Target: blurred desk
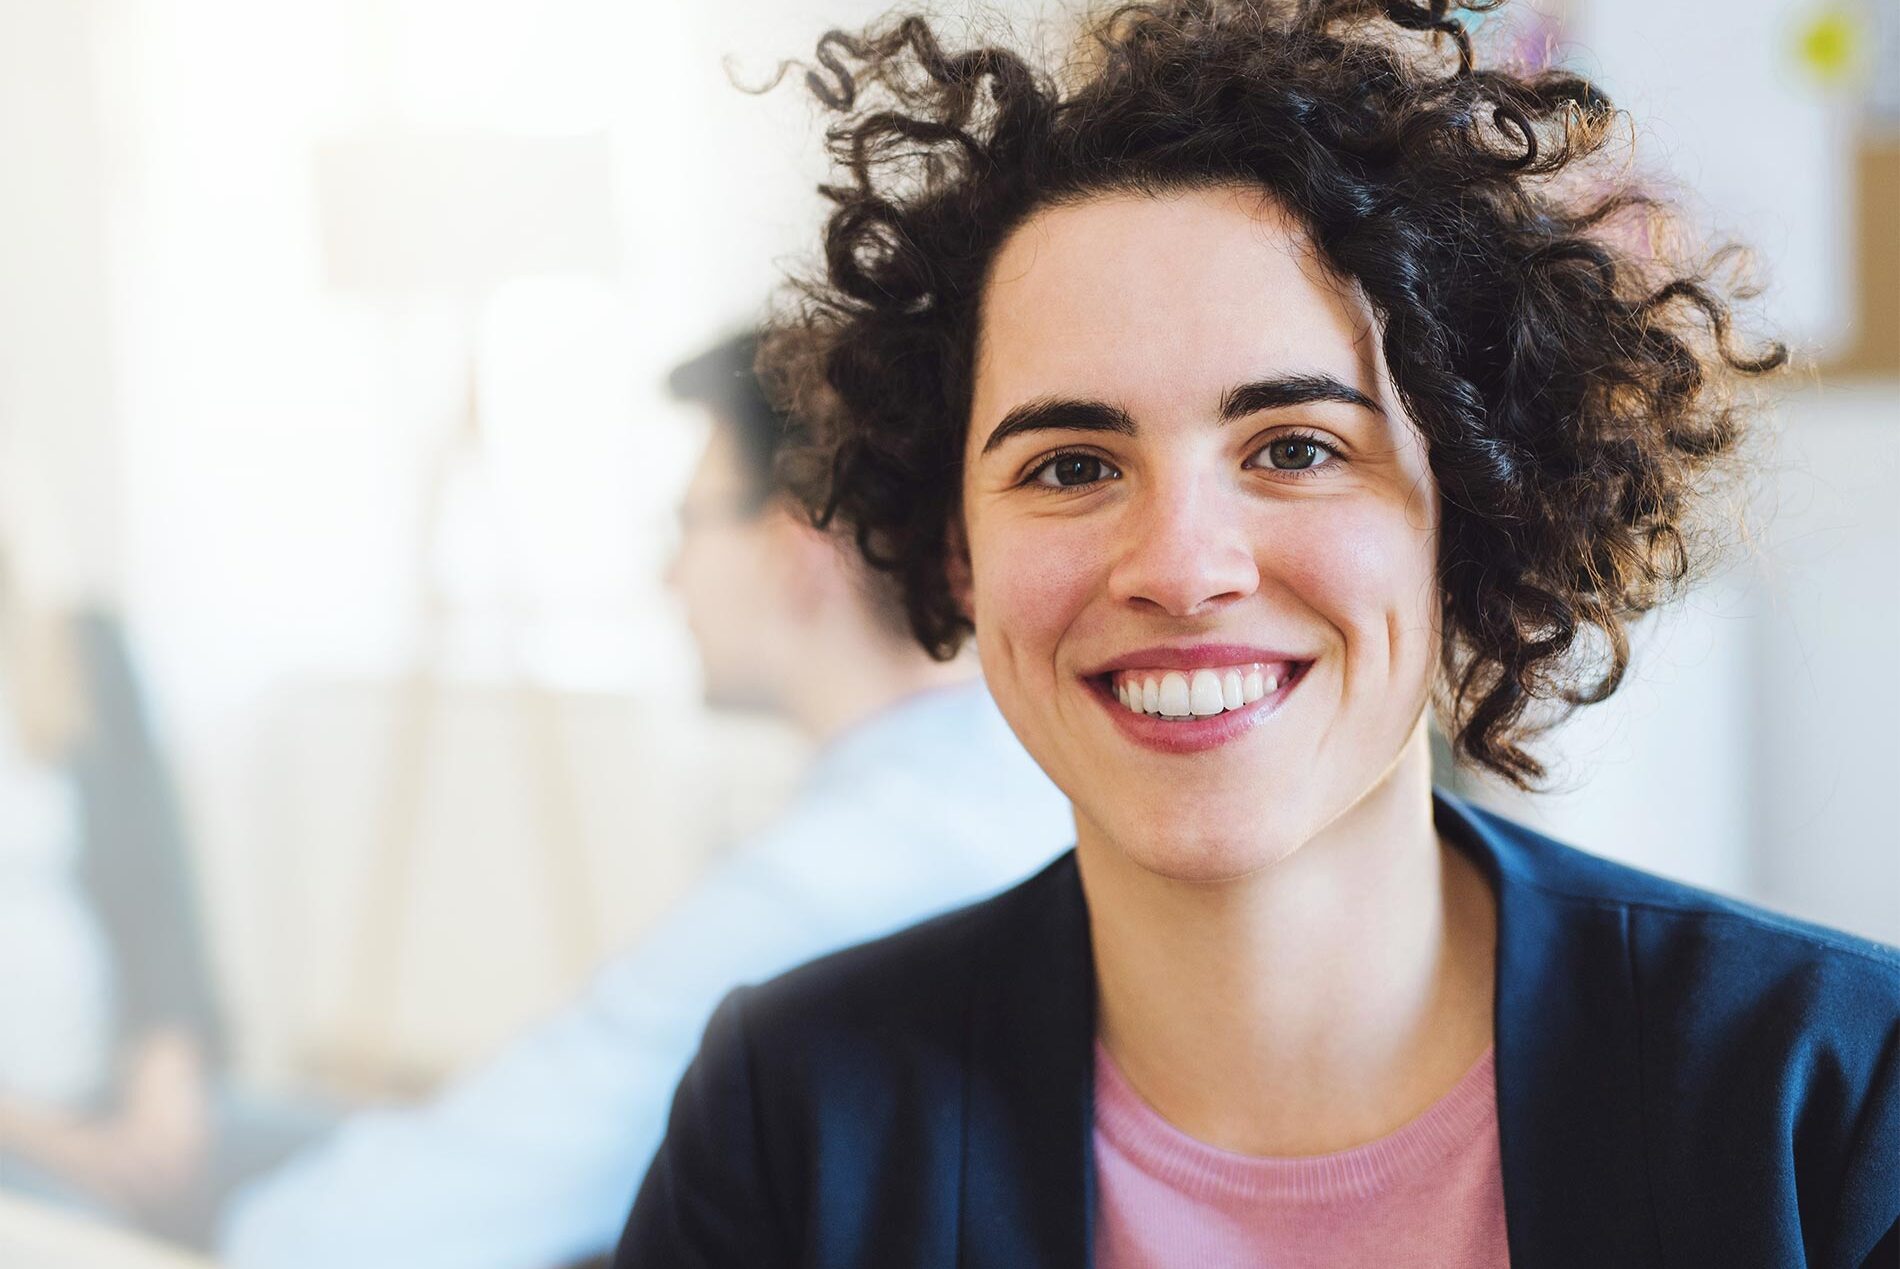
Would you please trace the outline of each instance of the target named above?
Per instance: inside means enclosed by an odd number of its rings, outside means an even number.
[[[0,1191],[0,1265],[8,1269],[213,1269],[212,1262],[126,1232],[90,1223],[81,1217]]]

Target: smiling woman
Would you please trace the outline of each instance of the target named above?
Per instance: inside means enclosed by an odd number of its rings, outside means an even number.
[[[1057,72],[998,45],[952,52],[920,17],[824,38],[808,86],[840,117],[824,275],[806,282],[763,357],[814,436],[791,472],[818,523],[850,531],[868,561],[901,577],[915,635],[946,657],[971,634],[1003,716],[1074,806],[1075,851],[1007,895],[730,997],[712,1023],[626,1229],[622,1265],[1133,1266],[1317,1263],[1547,1266],[1873,1264],[1894,1253],[1900,1225],[1900,954],[1584,855],[1431,788],[1426,719],[1436,713],[1462,759],[1526,786],[1542,773],[1530,744],[1568,708],[1608,696],[1627,665],[1626,625],[1685,584],[1726,529],[1716,491],[1741,460],[1735,384],[1786,359],[1736,347],[1718,271],[1667,260],[1650,230],[1665,213],[1600,162],[1616,116],[1580,77],[1482,69],[1444,2],[1176,0],[1123,7],[1087,27],[1089,55]]]
[[[1426,448],[1378,356],[1377,322],[1360,291],[1331,274],[1298,224],[1258,190],[1213,186],[1158,195],[1108,194],[1033,214],[998,249],[985,297],[949,586],[960,610],[972,616],[989,686],[1026,746],[1077,805],[1085,853],[1100,834],[1116,841],[1115,853],[1168,876],[1208,881],[1248,873],[1293,853],[1380,782],[1408,743],[1424,756],[1423,720],[1440,646],[1434,578],[1439,506]],[[1113,261],[1114,295],[1101,295],[1105,261]],[[1139,684],[1140,713],[1115,699]],[[1240,699],[1226,709],[1225,677],[1233,675]],[[1262,691],[1248,702],[1247,677],[1257,673]]]

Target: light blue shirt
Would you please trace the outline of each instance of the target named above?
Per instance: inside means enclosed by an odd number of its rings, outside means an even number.
[[[882,934],[1006,886],[1038,868],[1074,840],[1069,805],[1020,747],[980,683],[915,695],[854,726],[822,750],[782,819],[718,863],[638,944],[606,965],[576,1001],[422,1106],[357,1114],[321,1145],[240,1194],[225,1217],[223,1255],[235,1269],[547,1269],[611,1249],[663,1129],[673,1090],[715,1005],[731,986],[768,977],[827,951]]]

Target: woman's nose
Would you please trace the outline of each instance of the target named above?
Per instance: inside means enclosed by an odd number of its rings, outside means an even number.
[[[1108,581],[1113,599],[1156,608],[1172,616],[1192,616],[1255,592],[1261,580],[1243,509],[1224,493],[1186,480],[1154,485],[1135,500],[1122,530],[1118,558]]]

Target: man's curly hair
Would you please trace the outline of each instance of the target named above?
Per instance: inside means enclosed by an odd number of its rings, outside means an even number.
[[[1545,774],[1525,745],[1573,707],[1607,698],[1629,665],[1628,624],[1675,593],[1708,560],[1710,492],[1737,466],[1742,427],[1735,385],[1787,361],[1782,345],[1741,353],[1730,334],[1731,303],[1754,292],[1716,282],[1728,250],[1694,267],[1665,260],[1654,233],[1667,209],[1608,159],[1618,114],[1589,80],[1564,70],[1518,71],[1477,66],[1462,13],[1444,0],[1163,0],[1123,6],[1088,22],[1074,63],[1050,70],[998,43],[951,49],[927,17],[898,14],[860,33],[826,33],[804,82],[835,119],[827,140],[842,179],[820,188],[830,202],[822,273],[805,281],[765,342],[760,369],[814,429],[814,442],[788,457],[788,477],[820,526],[845,526],[870,564],[895,574],[918,641],[946,659],[972,629],[948,589],[946,531],[958,508],[983,286],[997,249],[1035,211],[1101,194],[1242,185],[1265,191],[1296,216],[1331,269],[1362,288],[1383,328],[1383,355],[1399,397],[1426,440],[1443,508],[1438,560],[1444,639],[1436,709],[1457,756],[1527,788]]]

